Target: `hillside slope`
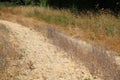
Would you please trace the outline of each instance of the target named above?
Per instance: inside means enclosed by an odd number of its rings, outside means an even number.
[[[92,77],[88,69],[81,63],[79,64],[82,64],[78,67],[76,63],[69,58],[65,52],[59,49],[53,45],[49,43],[49,40],[40,34],[39,34],[35,31],[20,25],[6,21],[0,20],[0,24],[4,25],[9,31],[10,41],[12,44],[12,45],[19,54],[23,54],[22,55],[21,59],[17,62],[16,63],[12,63],[8,70],[10,71],[8,72],[13,72],[10,70],[14,70],[16,64],[16,67],[19,67],[20,71],[19,69],[18,75],[14,76],[17,77],[14,79],[25,80],[79,80],[92,79]],[[16,73],[11,73],[11,76],[13,76]],[[7,79],[12,80],[12,77],[10,79],[10,77]]]
[[[1,23],[0,29],[4,28],[9,32],[6,37],[10,37],[6,39],[11,43],[12,49],[13,47],[15,51],[21,55],[18,60],[12,59],[13,60],[9,59],[8,60],[13,62],[9,64],[11,65],[7,68],[9,74],[6,75],[11,75],[7,78],[6,76],[5,79],[13,80],[17,80],[15,79],[22,80],[107,80],[107,79],[111,80],[116,79],[114,80],[119,80],[119,71],[115,71],[117,70],[115,65],[114,65],[112,60],[114,60],[114,59],[105,53],[102,53],[101,49],[98,48],[98,50],[96,46],[94,52],[90,53],[88,47],[90,47],[90,52],[92,49],[92,45],[90,45],[86,43],[82,43],[79,41],[80,42],[76,45],[73,44],[77,43],[72,39],[55,31],[48,33],[50,35],[54,38],[53,40],[55,44],[61,45],[59,46],[61,47],[51,44],[51,40],[50,40],[41,33],[34,30],[34,29],[20,25],[16,23],[13,23],[8,21],[0,20],[0,25]],[[77,60],[79,60],[79,64],[74,60],[70,58],[72,57],[77,58],[81,58]],[[71,52],[72,54],[72,55],[76,54],[81,56],[74,57],[76,56],[71,56]],[[67,48],[68,52],[67,51],[65,52],[63,48]],[[7,53],[11,52],[9,51],[11,50],[6,50],[5,52],[8,51]],[[119,63],[119,58],[117,58],[117,62]],[[111,75],[111,71],[115,74],[113,75]],[[101,73],[98,74],[98,72],[104,72],[103,74]],[[102,77],[101,79],[98,77]],[[111,70],[110,72],[109,69],[111,69]],[[0,53],[4,53],[4,51],[3,52]],[[16,69],[17,71],[17,72],[15,71]],[[71,51],[74,50],[76,51]],[[76,52],[78,53],[73,53]],[[98,71],[101,70],[103,71]],[[105,76],[108,75],[110,76]],[[106,64],[106,68],[105,66]],[[96,71],[96,75],[95,73]]]

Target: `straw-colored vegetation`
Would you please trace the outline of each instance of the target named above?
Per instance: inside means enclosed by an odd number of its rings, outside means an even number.
[[[4,19],[10,21],[17,22],[28,27],[33,28],[38,31],[39,31],[44,27],[40,27],[39,23],[42,24],[49,26],[53,25],[52,26],[60,30],[66,34],[78,39],[87,41],[88,42],[96,45],[96,44],[106,48],[105,50],[108,49],[118,52],[118,55],[120,55],[120,16],[114,16],[111,11],[106,11],[102,10],[98,13],[90,12],[88,10],[88,12],[84,14],[84,12],[74,13],[73,13],[68,10],[62,9],[64,10],[58,10],[47,7],[48,8],[38,7],[27,6],[23,7],[24,6],[16,7],[8,7],[0,6],[0,19]],[[93,51],[92,52],[86,51],[83,49],[87,47],[85,47],[79,43],[77,42],[75,42],[71,39],[68,40],[68,39],[60,34],[58,34],[55,32],[52,33],[58,38],[56,39],[55,37],[54,44],[58,44],[59,46],[63,48],[63,50],[69,51],[73,53],[73,55],[72,56],[76,58],[76,57],[83,61],[87,67],[91,70],[92,74],[96,74],[96,70],[99,69],[104,75],[105,76],[109,76],[110,79],[114,78],[118,75],[116,74],[115,74],[117,71],[116,67],[112,62],[110,58],[106,57],[107,54],[103,51],[103,53],[101,47],[100,49],[95,47],[92,48]],[[11,70],[9,65],[13,63],[9,62],[12,60],[12,62],[22,56],[18,54],[17,54],[15,50],[13,49],[9,39],[9,31],[4,25],[0,25],[0,52],[1,50],[0,57],[0,78],[1,80],[5,78],[8,79],[16,80],[16,76],[20,75],[19,74],[19,69],[14,69],[13,74],[10,74],[9,70]],[[86,53],[88,52],[92,54],[90,54],[86,56],[83,53],[81,57],[80,55],[82,54],[77,54],[81,52]],[[84,79],[87,80],[91,80],[88,78]],[[113,71],[115,75],[111,76],[113,73]],[[95,54],[97,53],[102,53],[100,54]],[[94,62],[89,62],[90,60]],[[32,66],[31,62],[30,65],[31,66]],[[109,71],[111,69],[112,72]],[[18,67],[20,66],[18,65],[17,65]],[[61,44],[64,43],[66,44]],[[109,67],[112,66],[114,67]],[[59,42],[58,40],[59,38]],[[76,46],[77,44],[77,48]],[[86,59],[87,57],[87,61]],[[107,63],[107,67],[106,65]],[[94,64],[94,68],[93,66]]]
[[[39,7],[35,7],[29,6],[25,7],[21,6],[22,7],[2,7],[0,8],[0,12],[2,15],[0,16],[1,18],[6,17],[7,14],[12,15],[19,16],[18,19],[21,15],[21,17],[27,17],[28,19],[31,18],[35,20],[49,24],[51,24],[56,27],[60,29],[65,33],[72,36],[73,37],[87,41],[87,42],[100,45],[106,48],[106,49],[110,49],[119,53],[120,51],[120,26],[120,17],[119,15],[117,16],[112,15],[112,11],[111,13],[108,9],[108,11],[102,10],[98,13],[90,12],[88,10],[88,12],[84,14],[84,12],[80,12],[76,14],[71,12],[68,10],[63,10],[65,9],[60,10],[56,10],[48,7],[47,8]],[[9,18],[8,15],[7,17]]]

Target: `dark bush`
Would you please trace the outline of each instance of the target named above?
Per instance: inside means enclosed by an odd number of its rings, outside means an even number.
[[[120,12],[120,0],[0,0],[0,2],[8,2],[19,5],[34,5],[32,4],[37,5],[44,6],[44,7],[48,6],[48,5],[52,7],[61,9],[62,8],[69,8],[69,9],[73,8],[73,6],[78,10],[96,10],[105,9],[109,9],[116,12]]]

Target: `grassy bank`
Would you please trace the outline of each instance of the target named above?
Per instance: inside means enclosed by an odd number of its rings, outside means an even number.
[[[90,43],[94,44],[98,44],[106,48],[111,49],[114,51],[120,52],[120,16],[118,15],[117,17],[111,14],[113,12],[102,10],[98,13],[95,13],[90,11],[86,12],[88,13],[80,12],[77,14],[70,12],[70,10],[64,10],[66,9],[58,10],[54,9],[47,7],[48,8],[38,7],[27,6],[25,7],[21,6],[19,7],[2,7],[0,8],[1,14],[1,18],[5,17],[8,14],[17,16],[21,17],[20,16],[24,17],[31,18],[33,19],[41,22],[41,21],[51,25],[56,26],[62,30],[65,33],[75,38],[84,40]]]

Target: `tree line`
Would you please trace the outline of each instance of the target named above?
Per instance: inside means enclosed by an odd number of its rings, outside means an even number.
[[[67,8],[79,10],[94,10],[105,9],[109,9],[114,11],[118,11],[119,13],[120,9],[120,0],[0,0],[0,2],[7,2],[11,3],[15,5],[34,5],[45,6],[43,7],[49,6],[55,8],[60,8],[58,9],[63,8]]]

